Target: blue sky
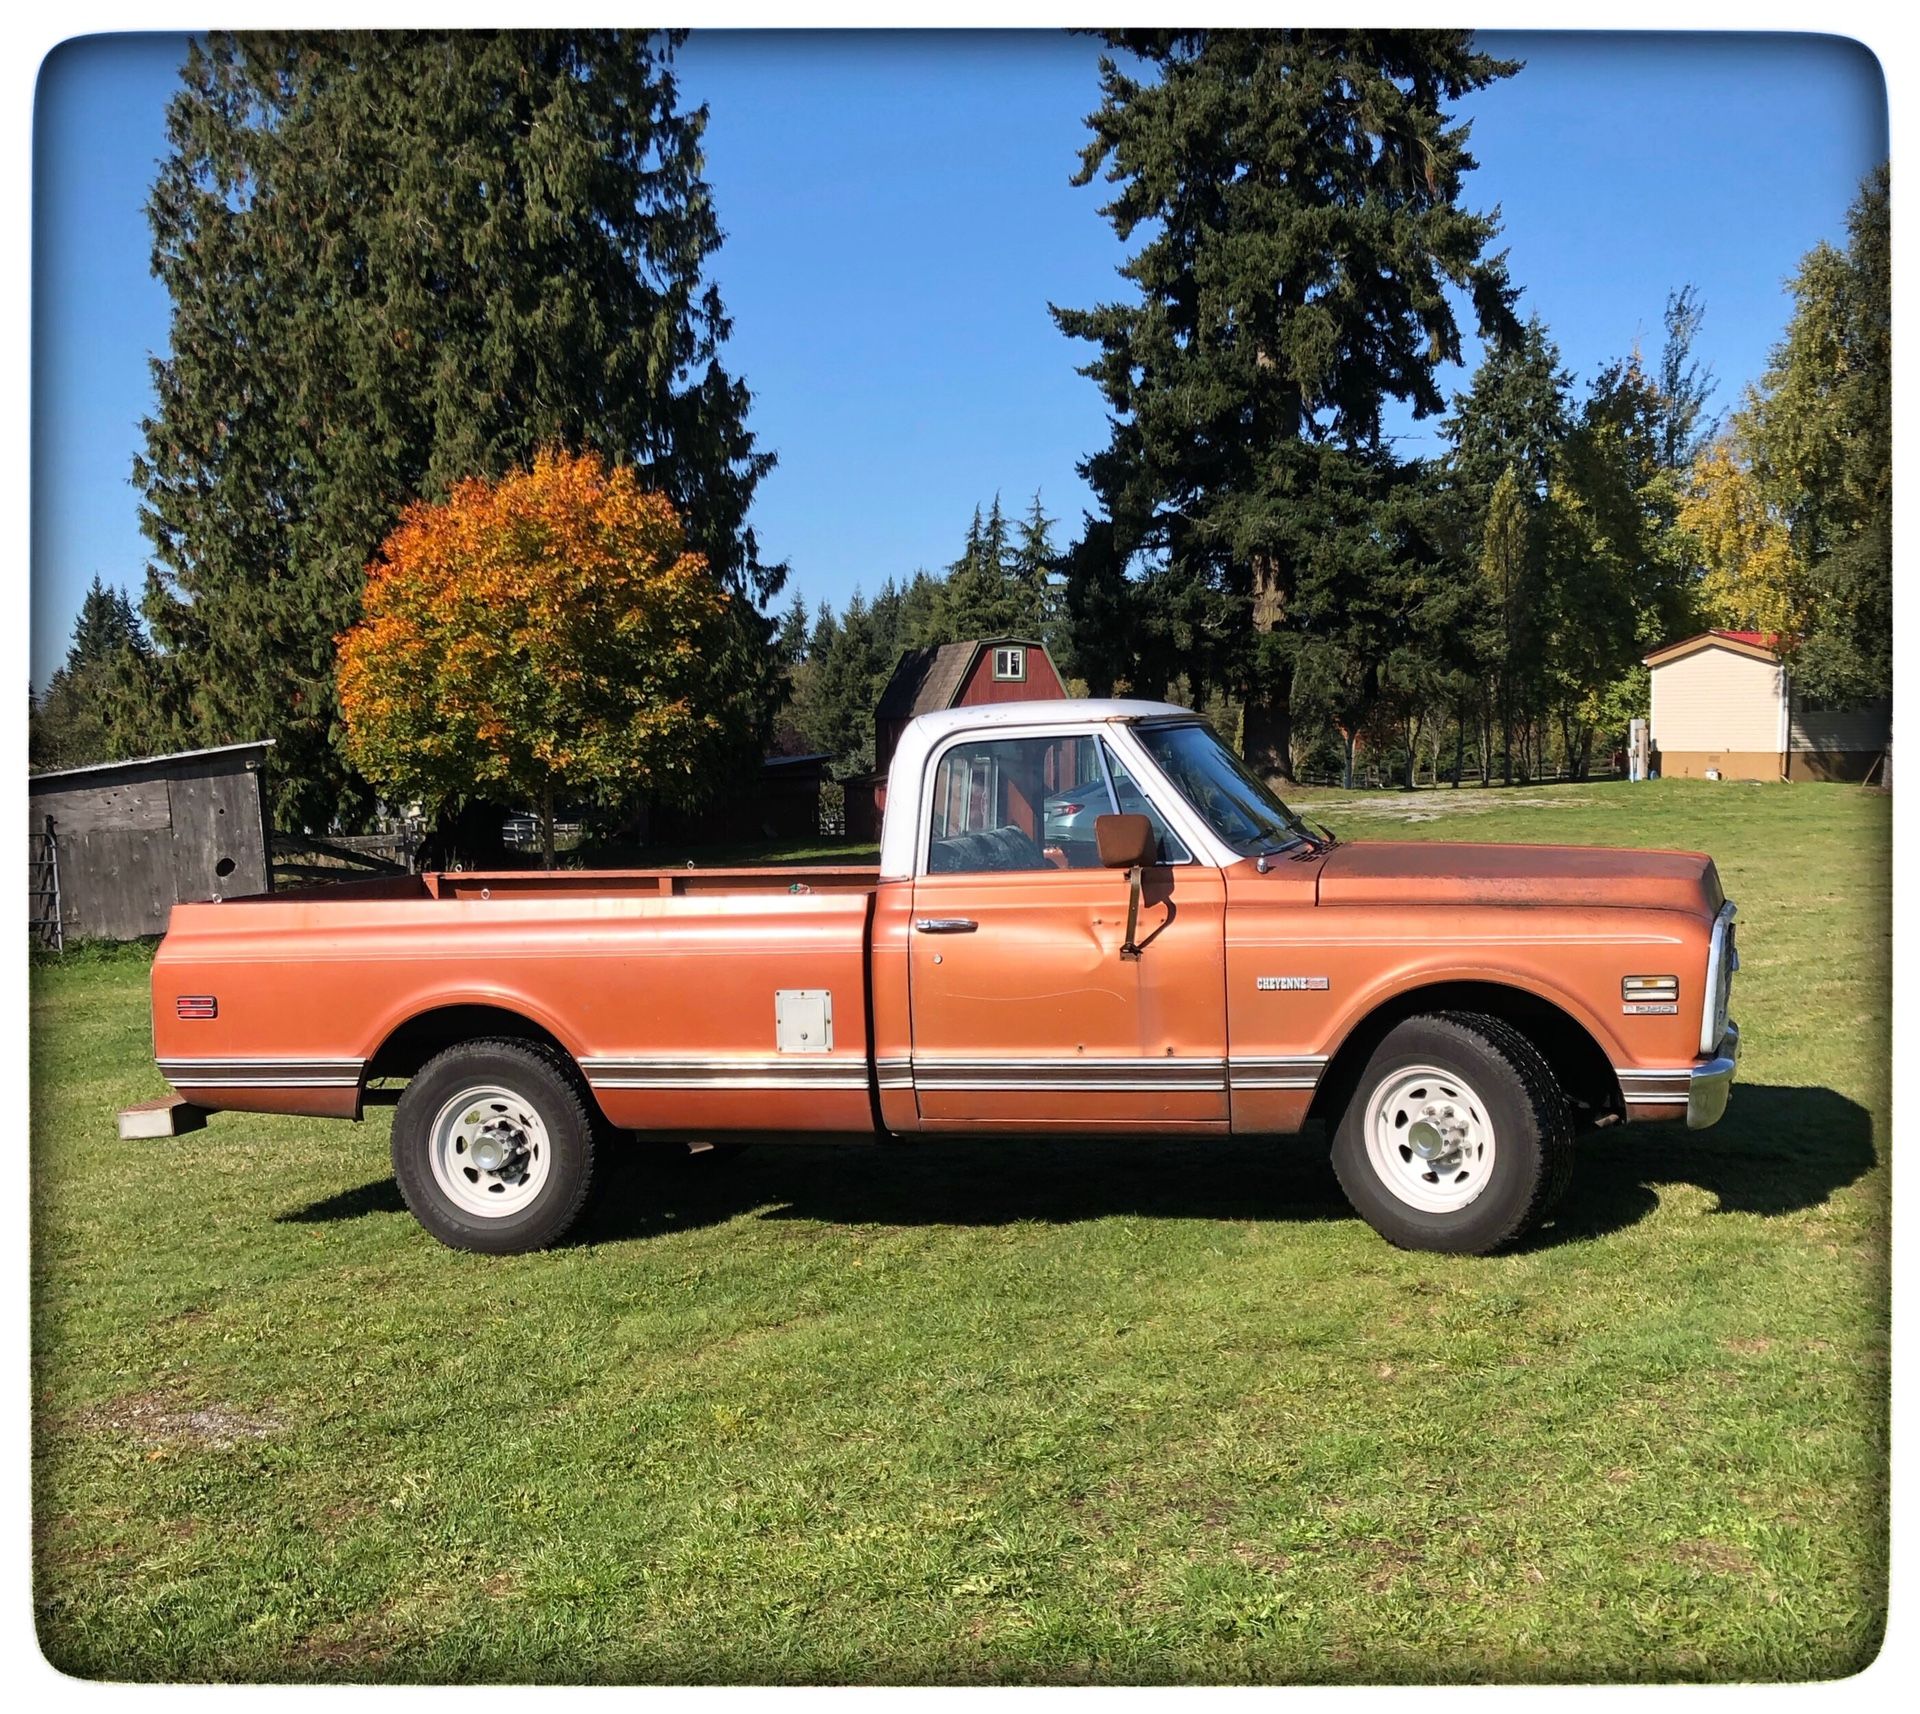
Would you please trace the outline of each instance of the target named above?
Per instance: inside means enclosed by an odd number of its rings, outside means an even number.
[[[1086,305],[1118,293],[1119,245],[1097,213],[1099,190],[1068,184],[1096,97],[1096,43],[1058,34],[736,34],[697,32],[679,63],[685,99],[710,103],[709,176],[727,239],[713,267],[736,327],[727,360],[755,392],[754,427],[781,462],[762,487],[753,515],[764,555],[791,563],[791,588],[830,601],[955,557],[972,507],[998,491],[1015,511],[1037,490],[1066,538],[1089,500],[1074,464],[1106,436],[1096,389],[1074,372],[1082,350],[1053,330],[1047,303]],[[1470,205],[1501,208],[1512,273],[1581,379],[1637,341],[1657,347],[1666,292],[1690,280],[1708,306],[1699,353],[1718,372],[1722,406],[1758,373],[1786,318],[1783,282],[1812,243],[1844,238],[1844,213],[1862,175],[1887,152],[1885,90],[1872,56],[1844,40],[1809,36],[1643,35],[1486,34],[1483,45],[1529,64],[1461,108],[1474,122]],[[37,684],[60,662],[80,595],[94,572],[137,591],[147,555],[128,469],[151,398],[146,358],[166,346],[168,301],[150,274],[144,208],[184,37],[103,35],[65,44],[43,65],[35,110],[32,673]],[[1402,421],[1406,451],[1431,450],[1431,426]]]

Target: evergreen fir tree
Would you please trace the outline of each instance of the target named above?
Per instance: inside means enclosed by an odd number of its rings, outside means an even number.
[[[1061,602],[1057,586],[1059,559],[1052,538],[1053,521],[1045,514],[1040,493],[1036,490],[1026,513],[1020,518],[1011,557],[1011,572],[1028,630],[1021,633],[1039,638],[1056,659],[1063,651]]]
[[[98,574],[94,575],[77,616],[63,670],[71,674],[128,650],[143,657],[149,653],[149,645],[130,597],[119,587],[106,585]]]
[[[864,772],[874,767],[875,706],[893,663],[882,655],[868,604],[856,589],[833,630],[825,651],[820,655],[814,733],[815,747],[831,756],[841,774]]]
[[[1103,169],[1115,192],[1103,209],[1123,243],[1152,230],[1120,270],[1139,290],[1137,301],[1053,312],[1062,329],[1099,347],[1085,372],[1099,384],[1115,423],[1108,446],[1081,466],[1104,511],[1100,550],[1071,555],[1072,578],[1119,582],[1140,555],[1172,582],[1172,599],[1145,613],[1124,589],[1103,597],[1129,634],[1143,616],[1160,628],[1163,655],[1185,629],[1199,665],[1245,697],[1244,749],[1258,770],[1290,776],[1291,685],[1300,645],[1293,618],[1326,484],[1347,496],[1376,469],[1386,400],[1409,400],[1417,417],[1442,409],[1434,374],[1461,353],[1449,288],[1469,296],[1482,332],[1516,334],[1503,260],[1485,255],[1498,224],[1459,206],[1463,177],[1475,164],[1443,106],[1518,69],[1474,50],[1466,32],[1152,31],[1110,32],[1108,43],[1145,66],[1144,77],[1102,58],[1103,97],[1075,182],[1087,184]],[[1099,605],[1082,592],[1069,597],[1082,612]]]
[[[153,653],[132,603],[124,591],[94,575],[73,626],[68,653],[39,696],[29,695],[29,766],[36,770],[81,766],[159,751],[167,746],[156,742],[146,717],[152,687]]]
[[[1498,481],[1510,471],[1534,498],[1543,498],[1554,461],[1572,426],[1570,396],[1574,378],[1562,365],[1559,351],[1539,316],[1528,318],[1517,341],[1490,344],[1465,393],[1457,394],[1441,429],[1449,444],[1448,467],[1472,509],[1474,531]]]
[[[162,659],[163,717],[182,742],[275,737],[275,813],[311,825],[352,818],[371,798],[345,763],[333,678],[334,638],[356,620],[364,568],[410,498],[440,498],[464,476],[497,476],[552,443],[635,463],[670,498],[724,583],[740,595],[729,676],[762,729],[778,690],[778,662],[757,607],[776,593],[784,568],[762,564],[745,515],[770,461],[746,425],[748,393],[718,362],[728,318],[705,270],[721,236],[700,156],[706,110],[681,108],[670,64],[678,39],[617,31],[437,32],[216,35],[192,46],[167,117],[169,149],[150,199],[154,269],[173,300],[169,352],[152,364],[158,403],[133,470],[154,555],[144,603]]]

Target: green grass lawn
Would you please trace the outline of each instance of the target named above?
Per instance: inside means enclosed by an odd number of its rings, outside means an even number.
[[[851,1149],[766,1145],[729,1162],[620,1166],[580,1243],[551,1254],[496,1261],[441,1249],[405,1215],[389,1176],[385,1114],[358,1127],[227,1114],[182,1140],[119,1144],[113,1110],[155,1092],[141,952],[77,956],[35,969],[32,1062],[35,1594],[42,1647],[68,1673],[123,1679],[1200,1681],[1790,1679],[1847,1675],[1874,1656],[1884,1620],[1887,1508],[1889,800],[1849,787],[1667,783],[1300,797],[1344,835],[1544,839],[1707,848],[1741,907],[1742,1077],[1720,1128],[1630,1127],[1586,1144],[1563,1216],[1520,1253],[1477,1260],[1395,1252],[1347,1212],[1321,1153],[1304,1143],[938,1143]]]

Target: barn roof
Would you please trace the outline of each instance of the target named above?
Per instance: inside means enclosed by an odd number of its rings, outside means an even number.
[[[1022,637],[1006,636],[962,641],[904,650],[875,708],[877,720],[903,720],[952,707],[965,684],[973,663],[984,648],[1013,645],[1045,651],[1040,641]]]

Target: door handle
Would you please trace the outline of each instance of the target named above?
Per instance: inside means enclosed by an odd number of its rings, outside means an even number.
[[[914,926],[917,932],[935,934],[974,933],[979,925],[974,919],[955,918],[921,918],[915,920]]]

